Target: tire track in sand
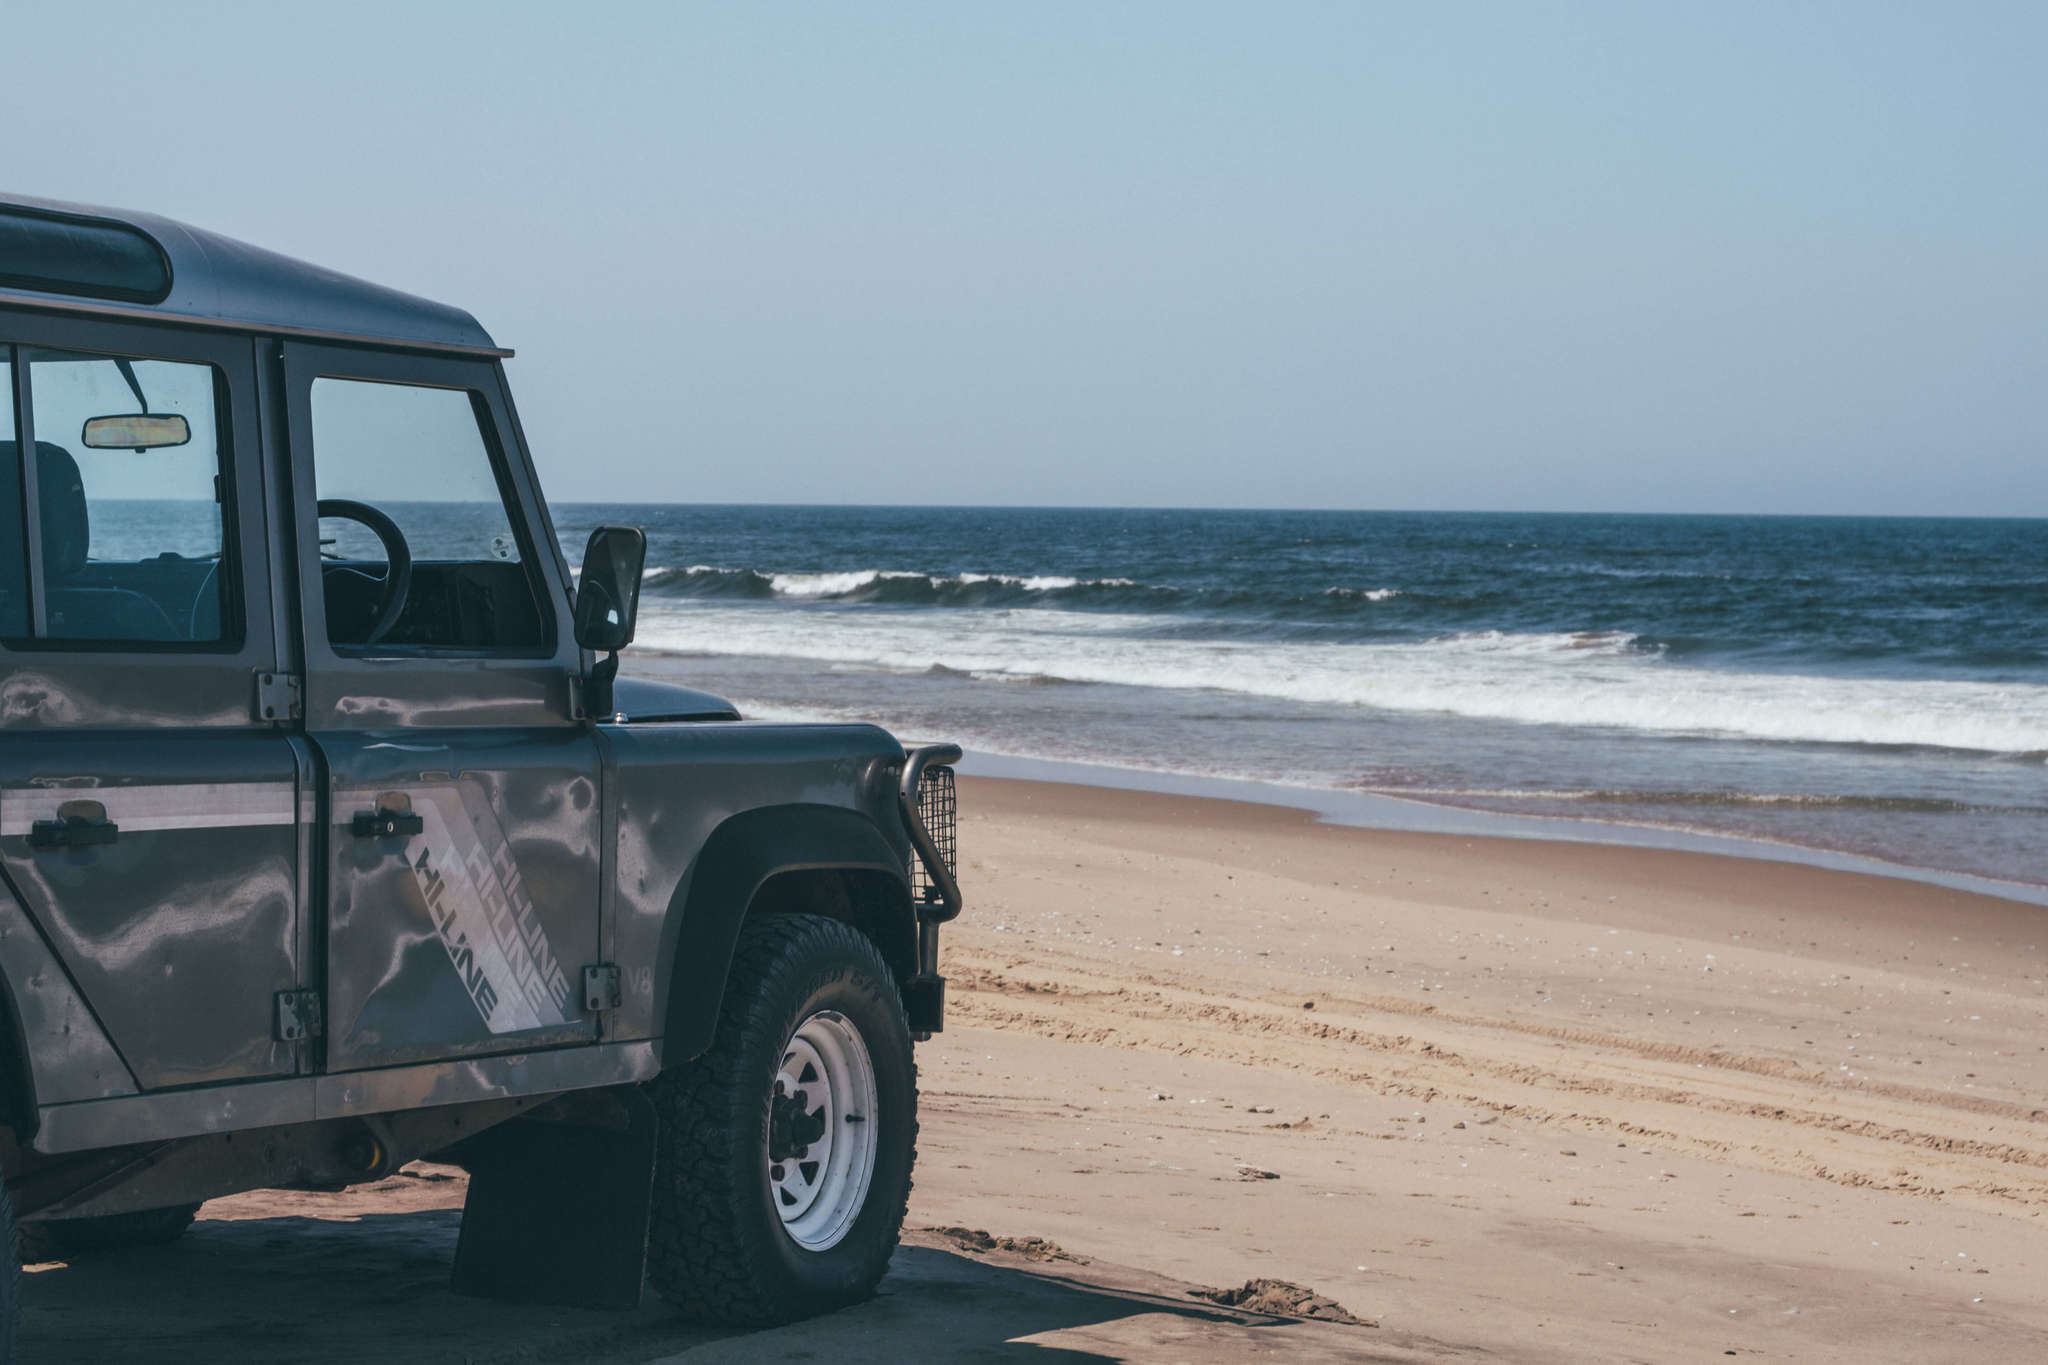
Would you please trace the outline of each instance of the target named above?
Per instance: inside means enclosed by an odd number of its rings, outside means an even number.
[[[1745,1167],[2028,1214],[2048,1205],[2048,1121],[2019,1104],[1880,1081],[1845,1084],[1827,1072],[1787,1059],[1624,1036],[1601,1029],[1456,1011],[1399,997],[1346,995],[1318,982],[1314,1015],[1270,992],[1233,992],[1230,981],[1189,966],[1165,975],[1040,943],[1027,959],[962,943],[949,950],[952,1009],[962,1023],[1122,1048],[1154,1050],[1307,1073],[1414,1099],[1451,1099],[1531,1120],[1605,1130]],[[1373,1026],[1390,1015],[1402,1020],[1400,1032]]]

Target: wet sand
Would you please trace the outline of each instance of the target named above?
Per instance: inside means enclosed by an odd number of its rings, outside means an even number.
[[[1296,811],[1090,788],[962,779],[965,917],[948,931],[949,1027],[919,1052],[925,1099],[913,1228],[961,1227],[1056,1244],[1067,1260],[917,1230],[876,1304],[779,1333],[733,1336],[682,1328],[653,1304],[624,1317],[474,1304],[445,1291],[462,1183],[426,1168],[340,1195],[265,1193],[214,1202],[181,1245],[34,1272],[24,1322],[29,1359],[502,1360],[615,1361],[765,1359],[829,1349],[837,1359],[1355,1359],[1959,1361],[2048,1359],[2048,911],[1915,882],[1683,852],[1327,828]],[[1306,1285],[1374,1327],[1220,1309],[1189,1291],[1258,1277]]]

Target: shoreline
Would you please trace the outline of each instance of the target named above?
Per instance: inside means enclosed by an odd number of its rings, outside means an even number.
[[[2039,988],[2045,978],[2033,954],[2048,950],[2048,920],[2037,918],[2038,903],[2002,894],[1856,868],[1653,844],[1517,837],[1473,829],[1398,829],[1326,820],[1307,807],[1186,793],[963,772],[960,779],[962,820],[1059,819],[1082,831],[1099,824],[1106,840],[1141,830],[1161,839],[1202,829],[1243,853],[1279,841],[1340,866],[1389,864],[1388,876],[1410,886],[1438,888],[1425,899],[1480,910],[1499,909],[1490,890],[1448,899],[1446,888],[1464,885],[1570,886],[1587,908],[1572,918],[1602,925],[1690,934],[1694,926],[1668,918],[1667,907],[1698,902],[1745,921],[1732,935],[1748,944],[1798,953],[1801,915],[1818,908],[1840,922],[1965,944],[1980,935],[1973,969]],[[1987,961],[1993,949],[2018,943],[2030,958],[2025,963]],[[1552,909],[1556,897],[1541,891],[1535,904]],[[1285,859],[1272,859],[1281,876]],[[1352,890],[1374,883],[1366,876]]]
[[[753,623],[742,634],[809,623],[800,604],[781,617],[755,606],[685,612],[700,649],[664,649],[650,642],[630,670],[738,699],[743,716],[774,721],[874,722],[898,735],[926,735],[963,744],[970,771],[1141,790],[1164,790],[1312,809],[1326,820],[1384,828],[1483,832],[1509,837],[1670,847],[1829,866],[1961,887],[2048,906],[2048,869],[2038,851],[2048,831],[2048,769],[1983,753],[1781,743],[1752,735],[1706,736],[1556,724],[1524,725],[1457,712],[1311,706],[1161,682],[1048,686],[990,681],[950,666],[899,667],[877,662],[809,663],[771,651],[756,654],[720,634],[735,618]],[[948,616],[883,609],[873,618],[876,654],[948,660],[954,645],[932,634]],[[815,624],[850,629],[868,616],[820,609]],[[1542,667],[1573,668],[1604,654],[1567,651]],[[1532,667],[1519,651],[1502,646],[1507,662]]]
[[[2048,908],[2048,886],[1945,871],[1784,841],[1582,817],[1495,812],[1389,795],[994,753],[969,750],[957,770],[964,777],[1135,792],[1307,812],[1321,825],[1377,831],[1657,850],[1794,865],[1937,886],[1970,894]]]

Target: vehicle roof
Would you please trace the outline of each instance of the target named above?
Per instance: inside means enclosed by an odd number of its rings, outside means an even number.
[[[103,208],[0,192],[0,205],[123,224],[147,235],[163,250],[171,266],[170,294],[156,304],[124,303],[10,286],[0,287],[0,303],[23,303],[91,314],[149,318],[270,333],[373,342],[472,354],[507,355],[469,312],[374,284],[153,214]]]

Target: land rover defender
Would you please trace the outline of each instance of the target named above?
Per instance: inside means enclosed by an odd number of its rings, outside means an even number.
[[[634,628],[646,540],[633,527],[598,527],[575,575],[558,542],[492,337],[468,314],[157,217],[0,194],[0,1198],[0,1235],[37,1257],[179,1236],[203,1200],[254,1187],[342,1187],[428,1157],[464,1166],[471,1177],[452,1274],[458,1292],[530,1301],[632,1306],[647,1286],[704,1321],[757,1325],[829,1310],[870,1293],[896,1247],[916,1152],[915,1041],[942,1027],[939,927],[957,914],[951,745],[911,749],[872,725],[749,723],[720,698],[616,673]],[[21,1289],[16,1257],[0,1277],[6,1360]]]

